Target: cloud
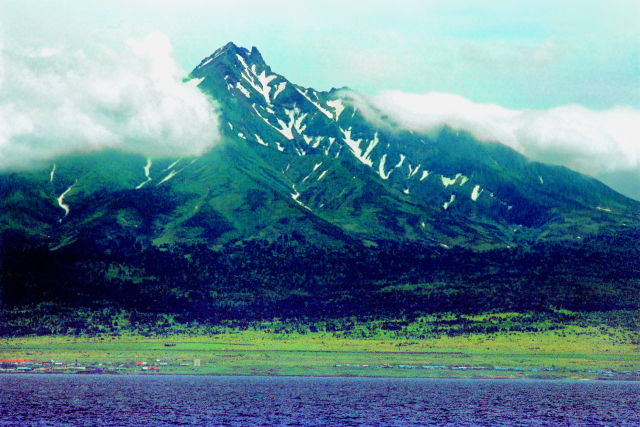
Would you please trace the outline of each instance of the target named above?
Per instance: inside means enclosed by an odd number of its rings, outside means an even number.
[[[140,40],[128,39],[120,51],[97,45],[89,51],[67,51],[54,47],[27,48],[20,46],[0,46],[0,170],[30,167],[59,155],[89,152],[110,148],[149,156],[196,155],[208,150],[219,140],[218,119],[208,98],[191,84],[182,82],[184,73],[175,62],[169,40],[161,33],[153,33]]]
[[[640,171],[640,110],[629,107],[620,107],[599,111],[593,110],[577,105],[569,105],[543,110],[524,110],[510,109],[494,104],[475,103],[458,95],[442,93],[415,94],[397,91],[385,91],[375,96],[369,97],[346,95],[350,102],[356,104],[370,120],[379,120],[385,116],[405,129],[427,133],[436,132],[445,125],[468,132],[481,141],[498,142],[511,147],[532,159],[552,164],[559,164],[592,176],[621,171]]]

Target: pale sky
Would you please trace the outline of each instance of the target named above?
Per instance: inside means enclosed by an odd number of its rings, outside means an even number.
[[[385,103],[390,112],[404,111],[415,129],[425,129],[436,120],[471,130],[490,127],[489,135],[508,135],[500,140],[535,160],[564,165],[600,179],[617,190],[640,200],[640,43],[640,0],[532,0],[528,1],[330,0],[213,1],[109,0],[0,0],[0,156],[10,167],[9,154],[16,159],[33,158],[43,160],[71,149],[64,145],[77,131],[96,147],[124,147],[142,153],[153,147],[160,133],[175,136],[167,145],[168,151],[185,149],[177,142],[209,131],[218,122],[203,111],[202,101],[192,88],[181,88],[178,76],[190,72],[201,60],[229,41],[248,48],[256,46],[272,69],[297,84],[321,90],[345,86]],[[142,130],[113,120],[118,114],[105,115],[105,106],[127,117],[165,117]],[[160,98],[171,99],[176,111],[152,111]],[[50,127],[55,127],[61,145],[51,148]],[[67,99],[68,109],[61,121],[58,98]],[[135,84],[139,91],[127,91],[120,82]],[[184,121],[185,116],[199,118],[195,125]],[[205,150],[214,142],[204,141],[198,149]],[[104,88],[120,86],[124,89],[112,93]],[[57,93],[49,90],[46,82],[54,82]],[[517,122],[502,119],[516,116]]]
[[[640,2],[634,0],[580,1],[545,0],[527,1],[493,0],[489,1],[367,0],[346,1],[342,0],[307,1],[301,0],[170,1],[150,0],[105,1],[1,0],[0,5],[2,38],[17,40],[24,44],[83,47],[94,40],[113,40],[144,35],[158,30],[169,37],[177,60],[188,73],[200,60],[228,41],[247,47],[256,46],[273,69],[297,83],[322,90],[344,86],[373,94],[385,88],[420,93],[433,91],[457,94],[477,102],[496,103],[508,108],[545,108],[574,103],[597,110],[624,104],[640,108]]]

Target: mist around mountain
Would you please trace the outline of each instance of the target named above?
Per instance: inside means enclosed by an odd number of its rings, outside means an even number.
[[[430,133],[409,131],[348,87],[324,92],[299,86],[271,70],[256,48],[248,50],[229,43],[204,59],[185,80],[210,97],[220,125],[221,142],[202,156],[147,157],[112,150],[57,157],[46,168],[0,174],[0,302],[3,308],[3,334],[79,331],[93,323],[109,325],[123,312],[131,322],[169,315],[181,322],[214,322],[233,319],[310,318],[316,319],[355,316],[412,316],[439,312],[636,310],[640,305],[640,203],[622,196],[595,179],[561,167],[534,162],[502,144],[478,141],[470,134],[445,127]],[[91,312],[91,321],[77,314]]]

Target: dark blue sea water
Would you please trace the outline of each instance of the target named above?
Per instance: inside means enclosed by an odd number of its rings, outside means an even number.
[[[0,375],[0,425],[101,425],[225,425],[240,426],[263,425],[315,425],[319,426],[344,425],[573,425],[640,425],[640,382],[626,382],[505,380],[455,380],[421,379],[266,377],[48,375]]]

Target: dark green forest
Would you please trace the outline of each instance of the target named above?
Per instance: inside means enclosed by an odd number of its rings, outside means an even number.
[[[412,318],[433,313],[471,314],[503,311],[543,313],[561,309],[584,312],[640,309],[640,231],[624,234],[593,236],[580,241],[565,241],[479,252],[459,247],[450,248],[426,246],[422,243],[381,241],[369,246],[356,243],[334,248],[318,247],[296,234],[273,241],[240,241],[217,250],[204,245],[159,247],[142,245],[133,238],[119,237],[106,242],[98,240],[78,240],[57,250],[29,240],[23,234],[7,232],[2,235],[0,290],[2,304],[1,335],[54,332],[39,319],[53,313],[70,330],[80,330],[91,326],[77,323],[73,314],[81,310],[99,313],[131,312],[128,322],[157,322],[159,315],[169,315],[178,323],[214,324],[234,320],[301,319],[312,321],[360,316],[371,318]],[[16,316],[31,318],[16,322]]]

